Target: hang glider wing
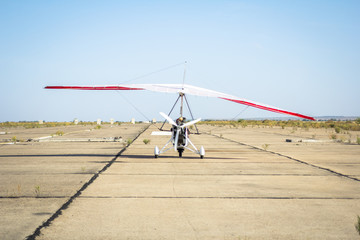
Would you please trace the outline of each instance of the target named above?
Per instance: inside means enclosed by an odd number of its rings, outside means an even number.
[[[48,86],[44,89],[61,89],[84,90],[146,90],[158,92],[186,94],[193,95],[208,97],[214,97],[257,108],[273,112],[285,114],[294,116],[310,120],[315,120],[313,117],[289,111],[285,110],[279,108],[256,102],[240,98],[234,96],[219,92],[190,85],[174,84],[125,84],[121,85],[117,85],[95,86]]]

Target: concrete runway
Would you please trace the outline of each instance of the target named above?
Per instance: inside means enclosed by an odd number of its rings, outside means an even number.
[[[299,131],[292,133],[285,129],[212,127],[207,125],[199,125],[202,135],[192,135],[191,139],[196,146],[205,146],[206,156],[202,159],[190,152],[185,152],[182,159],[172,150],[157,159],[153,157],[154,145],[161,146],[168,140],[168,136],[150,136],[151,132],[157,130],[153,124],[135,140],[125,151],[121,151],[124,145],[119,142],[33,142],[10,145],[0,145],[1,186],[0,211],[1,215],[0,234],[1,239],[58,239],[355,239],[359,237],[354,225],[360,212],[360,146],[325,141],[327,133],[316,132],[319,142],[298,142],[286,143],[284,139],[308,139],[312,133]],[[124,140],[133,139],[148,126],[140,124],[132,125],[124,124],[120,126],[104,126],[99,130],[88,131],[88,127],[68,127],[62,129],[66,134],[56,139],[113,137],[122,136]],[[21,130],[18,136],[42,135],[50,134],[41,131],[57,131],[49,129]],[[144,144],[143,139],[150,139],[150,144]]]

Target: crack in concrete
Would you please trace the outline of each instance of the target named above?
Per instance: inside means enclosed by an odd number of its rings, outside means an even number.
[[[138,137],[148,129],[151,125],[150,124],[142,130],[132,141],[131,143],[126,146],[110,161],[99,171],[93,175],[93,177],[82,186],[74,195],[70,197],[68,201],[63,204],[52,216],[35,230],[34,233],[25,238],[28,240],[33,240],[38,236],[40,235],[41,231],[44,227],[48,227],[55,219],[61,215],[63,210],[66,210],[75,199],[79,197],[86,188],[90,185],[98,178],[100,174],[107,170],[116,160]]]
[[[292,157],[279,153],[271,151],[269,151],[247,144],[230,139],[226,138],[211,134],[208,134],[208,135],[216,137],[222,139],[230,141],[244,146],[250,147],[257,150],[264,152],[266,152],[277,155],[283,157],[284,157],[297,162],[303,164],[319,169],[326,171],[327,171],[338,176],[350,179],[355,181],[360,182],[360,179],[353,177],[352,177],[349,175],[343,174],[339,172],[335,171],[331,169],[315,165]]]
[[[172,166],[176,173],[177,174],[168,174],[173,176],[172,181],[172,187],[173,193],[176,197],[176,199],[180,199],[180,200],[176,202],[180,207],[180,209],[185,209],[181,207],[184,205],[182,204],[181,200],[178,195],[175,188],[175,184],[176,178],[179,174],[177,172],[176,166],[173,162],[172,165]],[[191,222],[188,216],[185,211],[186,210],[182,210],[182,213],[186,220],[188,224],[191,228],[193,232],[196,239],[198,239],[197,232],[194,226]]]

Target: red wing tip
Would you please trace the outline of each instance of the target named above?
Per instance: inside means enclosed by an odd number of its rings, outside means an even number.
[[[222,99],[238,103],[261,109],[274,112],[279,113],[290,115],[305,119],[316,121],[316,119],[312,117],[304,115],[297,113],[279,109],[278,108],[270,107],[254,103],[248,101],[233,99],[226,98],[220,97]]]
[[[309,120],[316,121],[317,121],[315,118],[311,117],[310,116]]]

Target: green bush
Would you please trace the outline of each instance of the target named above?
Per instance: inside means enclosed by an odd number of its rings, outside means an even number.
[[[270,145],[271,144],[263,144],[262,146],[265,151],[267,151],[267,150]]]
[[[286,126],[287,127],[295,129],[301,128],[305,129],[314,128],[323,128],[327,129],[329,128],[333,128],[337,131],[341,132],[341,130],[350,131],[360,131],[360,117],[355,121],[313,121],[291,120],[286,121],[266,120],[248,120],[240,119],[236,121],[227,121],[221,120],[217,121],[213,120],[206,120],[198,123],[199,125],[204,124],[208,124],[212,126],[240,126],[245,127],[250,125],[253,126],[271,127],[276,126],[280,127],[284,130]]]
[[[340,133],[341,130],[339,126],[336,126],[335,128],[335,132],[338,133]]]
[[[360,216],[357,216],[357,223],[355,224],[355,228],[356,230],[359,234],[360,236]]]
[[[59,130],[60,131],[58,131],[54,134],[58,136],[63,136],[64,134],[64,132]]]
[[[41,191],[40,190],[40,186],[38,185],[34,187],[36,189],[34,189],[36,197],[40,197]]]

